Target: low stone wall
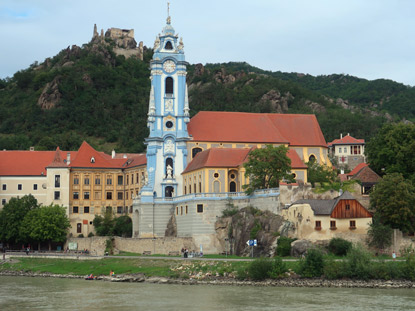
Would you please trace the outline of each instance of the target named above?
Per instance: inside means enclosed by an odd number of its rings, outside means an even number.
[[[167,255],[172,252],[180,252],[181,248],[186,248],[190,250],[198,250],[194,242],[193,238],[189,237],[179,238],[174,237],[148,238],[129,238],[113,237],[113,242],[115,253],[121,251],[137,253],[144,254],[142,253],[161,254]],[[77,250],[80,251],[87,249],[91,255],[103,256],[105,254],[106,242],[110,237],[89,237],[87,238],[69,238],[65,245],[65,249],[71,243],[77,243]]]

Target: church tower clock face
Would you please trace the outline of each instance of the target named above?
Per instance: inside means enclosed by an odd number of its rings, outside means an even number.
[[[175,63],[171,60],[168,60],[164,62],[163,67],[164,71],[168,73],[171,73],[175,71],[176,67]]]

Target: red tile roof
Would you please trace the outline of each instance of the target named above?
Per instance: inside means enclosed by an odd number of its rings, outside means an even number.
[[[357,139],[349,135],[347,135],[340,139],[336,139],[329,143],[328,142],[328,146],[337,145],[342,145],[361,144],[365,144],[365,140],[363,139]]]
[[[292,146],[327,146],[326,142],[320,128],[315,115],[297,114],[267,114],[253,113],[231,112],[221,112],[201,111],[192,118],[188,125],[188,131],[195,141],[226,142],[233,142],[279,144],[288,144]]]
[[[46,175],[46,167],[53,162],[57,151],[0,151],[0,176],[39,176]],[[60,155],[61,159],[65,159],[67,152],[59,150]],[[77,153],[75,152],[71,152],[71,155]]]
[[[365,167],[369,165],[366,163],[361,163],[357,165],[351,172],[347,174],[347,176],[351,176],[355,175],[361,170]]]
[[[291,168],[294,169],[307,169],[307,165],[302,161],[295,150],[289,149],[287,155],[291,160]]]
[[[212,148],[201,152],[197,154],[194,158],[188,165],[182,174],[202,168],[207,167],[230,167],[235,168],[241,165],[245,160],[247,156],[251,149],[245,148]]]
[[[223,167],[236,168],[240,166],[247,161],[249,153],[256,148],[211,148],[197,154],[193,160],[191,161],[183,172],[183,174],[199,169],[209,167]],[[295,150],[289,150],[287,155],[291,160],[291,167],[299,169],[306,169],[307,167],[300,158]]]
[[[84,141],[78,151],[61,151],[58,146],[57,151],[0,151],[0,176],[39,176],[46,175],[46,167],[68,167],[66,163],[67,153],[71,154],[71,161],[69,167],[86,168],[129,168],[146,164],[146,154],[128,154],[126,159],[122,155],[112,159],[112,157],[102,152],[98,152]],[[94,163],[91,163],[91,158],[94,158]]]

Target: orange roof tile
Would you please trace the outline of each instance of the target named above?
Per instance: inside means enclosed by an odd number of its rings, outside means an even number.
[[[182,174],[202,168],[207,167],[230,167],[234,168],[239,166],[244,163],[247,156],[251,149],[245,148],[212,148],[201,152],[196,155],[193,160],[189,163],[185,169]]]
[[[263,143],[274,144],[288,144],[294,146],[326,146],[326,142],[320,128],[315,115],[297,114],[269,114],[253,113],[231,112],[221,112],[201,111],[192,118],[188,125],[188,131],[195,141],[230,142]]]
[[[348,176],[352,176],[356,174],[362,169],[367,166],[369,165],[366,163],[361,163],[357,165],[351,172],[346,175]]]
[[[365,140],[363,139],[357,139],[349,135],[346,135],[340,139],[336,139],[329,143],[328,142],[328,146],[337,145],[342,145],[359,144],[365,144]]]
[[[240,166],[247,161],[249,153],[256,148],[211,148],[197,154],[193,160],[191,161],[183,172],[183,173],[187,173],[195,170],[207,167],[224,167],[235,168]],[[287,155],[291,160],[291,167],[299,169],[306,169],[307,167],[300,158],[295,150],[289,150]]]
[[[289,149],[287,155],[291,160],[291,168],[296,169],[307,169],[307,165],[302,161],[295,150]]]
[[[53,162],[56,155],[57,151],[0,151],[0,176],[37,176],[46,175],[46,167]],[[61,159],[65,159],[67,152],[58,150]],[[71,152],[71,156],[77,153],[75,152]]]

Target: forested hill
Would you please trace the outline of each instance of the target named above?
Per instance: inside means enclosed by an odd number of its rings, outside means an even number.
[[[144,61],[134,57],[115,56],[110,38],[104,44],[90,43],[80,47],[74,46],[63,50],[57,55],[40,64],[36,62],[27,69],[19,71],[11,78],[0,80],[0,149],[27,149],[33,145],[38,150],[54,150],[57,146],[65,150],[76,150],[84,139],[100,150],[109,152],[113,147],[119,152],[140,152],[145,150],[144,139],[148,133],[146,124],[150,86],[149,62],[152,56],[152,50],[144,48]],[[369,139],[384,122],[404,119],[415,121],[415,89],[389,80],[369,81],[345,75],[313,76],[294,73],[270,72],[261,70],[244,63],[226,63],[228,64],[189,65],[188,72],[189,99],[192,116],[201,110],[294,113],[313,113],[317,115],[326,140],[331,141],[342,133],[350,133],[353,137]]]

